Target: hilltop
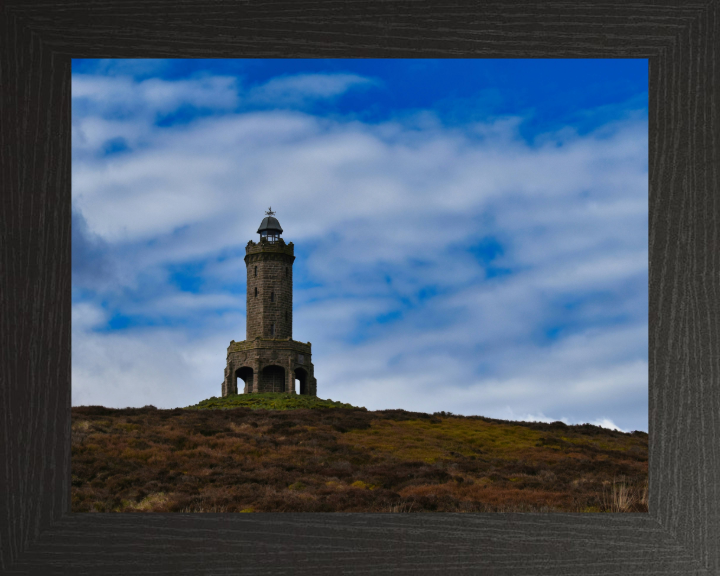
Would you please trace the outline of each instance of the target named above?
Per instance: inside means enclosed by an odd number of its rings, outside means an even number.
[[[339,408],[358,409],[352,405],[328,399],[324,400],[317,397],[296,394],[280,393],[255,393],[253,394],[236,394],[225,397],[212,397],[197,404],[186,408],[193,410],[221,409],[223,410],[244,407],[255,409],[284,410],[330,408]]]
[[[444,413],[427,414],[395,410],[370,411],[339,402],[286,394],[258,394],[211,398],[191,407],[177,409],[72,407],[72,511],[131,512],[267,512],[278,511],[411,512],[567,511],[576,512],[647,512],[648,435],[642,432],[623,433],[594,426],[516,422]]]

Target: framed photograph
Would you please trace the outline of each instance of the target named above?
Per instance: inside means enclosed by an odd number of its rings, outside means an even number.
[[[142,15],[111,4],[35,8],[11,3],[0,10],[0,83],[2,87],[3,288],[2,307],[3,362],[1,396],[3,469],[0,502],[0,568],[7,573],[126,573],[141,566],[146,573],[222,573],[239,570],[254,574],[419,573],[530,573],[534,574],[715,573],[720,567],[717,476],[719,386],[715,383],[717,211],[717,77],[718,25],[717,4],[582,5],[416,7],[407,12],[398,5],[243,5],[211,4],[174,6],[171,15],[163,3],[144,5]],[[94,394],[90,380],[71,390],[72,233],[83,228],[71,202],[71,63],[73,59],[177,59],[415,59],[421,65],[444,59],[584,59],[647,60],[649,81],[648,345],[649,513],[620,514],[530,513],[406,514],[358,513],[212,514],[89,514],[71,512],[71,407],[76,393]],[[144,222],[152,228],[165,216],[174,228],[173,211],[184,207],[167,205]],[[120,135],[105,153],[122,155],[133,134]],[[478,256],[489,261],[494,246],[482,237]],[[247,374],[232,370],[224,385],[245,383]],[[179,287],[194,281],[185,269],[173,271]],[[264,204],[246,218],[257,226],[268,208]],[[209,91],[221,101],[224,89],[210,79]],[[548,339],[568,327],[544,325]],[[115,326],[135,320],[125,307]],[[102,262],[98,259],[85,272],[101,276]],[[314,340],[312,360],[318,377],[317,344]],[[182,122],[181,106],[168,122]],[[143,217],[124,219],[141,229]],[[100,254],[88,243],[88,261]],[[637,425],[612,423],[619,428],[643,429]],[[218,374],[217,395],[223,390]]]
[[[72,63],[72,352],[72,512],[194,511],[259,512],[647,512],[648,63],[646,59],[81,59]]]

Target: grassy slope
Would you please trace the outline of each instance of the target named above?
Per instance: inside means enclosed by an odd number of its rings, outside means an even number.
[[[187,409],[159,410],[151,408],[116,410],[97,407],[72,408],[72,511],[355,511],[647,511],[647,433],[624,434],[588,425],[567,427],[563,424],[521,423],[437,413],[433,415],[394,410],[372,412],[329,400],[282,394],[262,394],[209,399]]]
[[[195,405],[187,407],[187,409],[199,410],[212,409],[230,409],[244,407],[255,409],[282,410],[326,408],[356,408],[352,405],[328,399],[324,400],[316,397],[283,393],[259,393],[255,394],[240,394],[223,397],[212,397]]]

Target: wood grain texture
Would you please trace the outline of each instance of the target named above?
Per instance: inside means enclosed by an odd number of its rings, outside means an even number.
[[[0,4],[0,255],[0,572],[11,574],[519,574],[536,575],[595,574],[720,574],[720,244],[719,240],[720,90],[720,19],[717,2],[559,2],[491,4],[476,2],[432,3],[424,0],[403,2],[160,0],[122,2],[92,1]],[[649,290],[650,514],[490,514],[478,515],[396,514],[70,515],[70,59],[74,57],[419,57],[648,58],[650,74],[650,285]]]

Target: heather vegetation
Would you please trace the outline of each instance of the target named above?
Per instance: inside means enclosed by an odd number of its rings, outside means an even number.
[[[567,426],[561,423],[521,423],[437,413],[432,415],[398,410],[372,411],[330,401],[277,394],[212,398],[193,407],[181,409],[77,407],[72,409],[72,511],[77,512],[467,512],[550,511],[589,512],[647,512],[648,436],[641,432],[626,434],[589,425]]]

